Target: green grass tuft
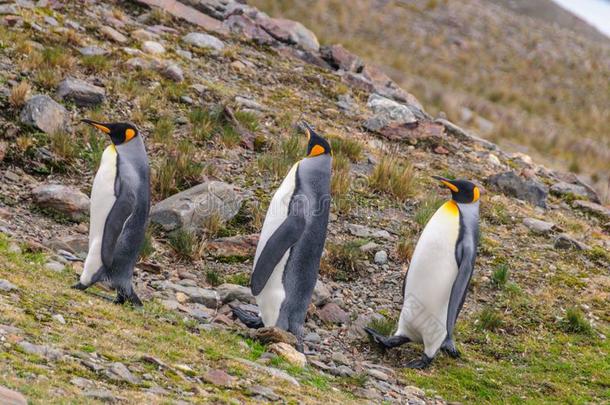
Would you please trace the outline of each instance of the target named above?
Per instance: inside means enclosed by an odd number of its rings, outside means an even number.
[[[561,323],[562,328],[565,332],[572,333],[581,334],[591,336],[594,334],[594,330],[590,323],[586,319],[583,313],[578,307],[572,307],[567,309],[565,317]]]

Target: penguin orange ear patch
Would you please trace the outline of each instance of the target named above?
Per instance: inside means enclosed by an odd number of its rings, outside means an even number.
[[[128,128],[125,132],[125,140],[126,142],[132,139],[136,134],[135,130]]]
[[[473,192],[473,201],[471,202],[475,202],[479,200],[480,196],[480,192],[478,187],[474,187]]]
[[[314,145],[309,155],[309,157],[314,157],[325,153],[326,152],[324,148],[325,147],[323,147],[319,145]]]

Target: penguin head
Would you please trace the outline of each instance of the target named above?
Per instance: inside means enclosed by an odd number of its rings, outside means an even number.
[[[308,138],[307,157],[315,157],[321,155],[327,154],[332,156],[332,152],[330,144],[326,140],[316,133],[310,125],[305,122],[303,122],[304,129]]]
[[[123,122],[119,123],[103,123],[87,119],[80,120],[95,127],[101,131],[109,135],[114,145],[119,145],[128,142],[139,134],[138,130],[136,126],[130,123]]]
[[[431,176],[435,179],[438,180],[445,186],[450,189],[452,194],[452,198],[455,202],[464,204],[473,203],[477,202],[480,197],[480,191],[478,187],[470,181],[464,180],[452,180],[448,179],[438,176]]]

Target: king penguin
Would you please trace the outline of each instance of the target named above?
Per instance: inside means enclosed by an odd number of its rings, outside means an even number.
[[[104,150],[99,168],[94,178],[91,195],[90,216],[89,248],[80,280],[73,288],[84,290],[99,281],[107,281],[117,292],[116,303],[123,304],[126,300],[137,306],[143,305],[135,292],[132,283],[133,270],[138,258],[140,248],[144,240],[150,206],[150,195],[149,164],[143,141],[136,127],[129,123],[102,123],[89,120],[82,120],[110,136],[111,144]]]
[[[452,336],[457,317],[463,305],[475,263],[479,233],[479,204],[480,190],[472,183],[465,180],[450,180],[445,178],[433,176],[452,191],[452,199],[444,203],[435,213],[426,225],[417,243],[404,281],[403,304],[395,336],[387,337],[370,328],[364,328],[375,342],[385,348],[395,347],[410,341],[423,342],[425,349],[422,357],[408,363],[407,367],[419,369],[427,367],[440,349],[455,359],[461,355],[456,348]]]
[[[251,278],[251,289],[258,305],[260,316],[256,316],[239,308],[233,308],[233,312],[243,323],[252,328],[275,326],[293,333],[297,339],[297,348],[302,351],[303,324],[318,276],[320,261],[326,238],[330,204],[330,189],[332,154],[330,144],[308,125],[304,124],[308,139],[307,156],[293,165],[273,197],[265,218],[255,256]]]

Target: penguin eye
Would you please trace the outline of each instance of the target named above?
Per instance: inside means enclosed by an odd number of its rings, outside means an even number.
[[[134,129],[128,128],[125,132],[125,142],[129,141],[133,138],[135,137],[136,133]]]

